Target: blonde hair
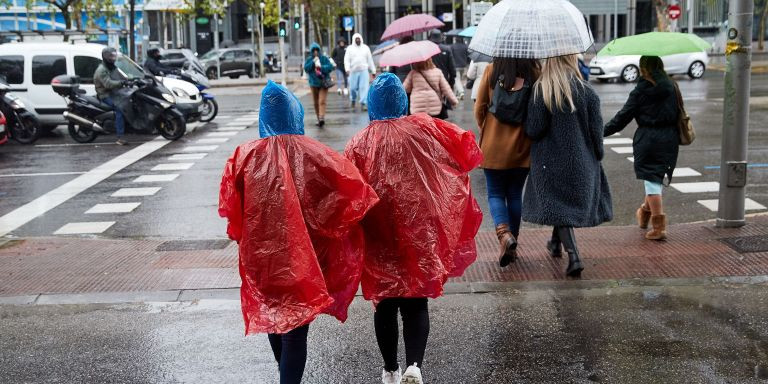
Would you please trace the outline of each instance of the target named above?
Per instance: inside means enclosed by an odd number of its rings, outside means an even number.
[[[566,106],[570,107],[570,112],[575,112],[576,108],[573,99],[573,90],[571,86],[571,80],[574,78],[581,80],[581,76],[578,66],[577,55],[569,55],[545,59],[543,64],[540,76],[534,86],[534,97],[542,96],[545,105],[550,112],[558,111],[565,112]],[[580,80],[578,85],[583,86],[583,84]]]
[[[431,58],[421,62],[417,62],[410,65],[413,70],[420,71],[428,70],[434,68],[435,68],[435,66]]]

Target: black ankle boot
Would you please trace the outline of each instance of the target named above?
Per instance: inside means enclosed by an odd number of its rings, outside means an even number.
[[[554,258],[561,258],[562,256],[562,245],[559,241],[553,240],[549,240],[546,246],[550,256]]]
[[[566,271],[566,275],[570,277],[579,278],[581,277],[581,273],[584,268],[579,256],[578,252],[568,252],[569,258],[569,263]]]
[[[559,237],[569,257],[569,263],[565,274],[570,277],[579,278],[584,268],[579,256],[579,251],[576,244],[575,235],[572,227],[558,227],[557,230]]]

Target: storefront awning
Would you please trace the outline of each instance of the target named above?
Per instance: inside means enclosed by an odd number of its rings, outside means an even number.
[[[177,11],[186,10],[190,9],[189,4],[182,0],[149,0],[145,2],[143,10],[148,11]]]

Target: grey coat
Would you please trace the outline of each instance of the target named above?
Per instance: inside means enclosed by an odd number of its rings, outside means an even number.
[[[532,139],[530,172],[524,195],[522,218],[528,222],[551,226],[592,227],[613,219],[612,204],[609,186],[601,164],[604,153],[603,146],[603,125],[599,97],[588,83],[574,78],[571,83],[576,113],[562,112],[550,113],[546,107],[542,97],[532,92],[525,127],[526,134]]]

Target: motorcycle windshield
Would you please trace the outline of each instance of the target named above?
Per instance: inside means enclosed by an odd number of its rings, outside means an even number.
[[[145,74],[141,67],[129,58],[121,55],[117,58],[116,65],[122,75],[127,79],[143,79],[145,76]]]

